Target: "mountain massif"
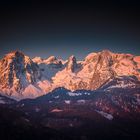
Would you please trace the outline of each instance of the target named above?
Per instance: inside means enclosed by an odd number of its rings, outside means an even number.
[[[32,59],[19,51],[11,52],[3,57],[0,61],[0,136],[3,140],[12,139],[16,140],[23,139],[50,139],[87,140],[91,140],[95,139],[99,140],[108,139],[137,139],[140,135],[140,78],[140,56],[136,56],[129,54],[120,54],[111,52],[107,50],[102,50],[104,51],[89,54],[83,61],[77,61],[75,56],[71,56],[66,60],[58,59],[54,56],[50,56],[49,58],[45,59],[38,57]]]
[[[5,55],[0,61],[0,91],[3,95],[10,96],[17,99],[30,98],[34,98],[45,94],[59,87],[63,87],[67,89],[72,91],[79,90],[106,90],[110,88],[107,86],[110,82],[113,84],[112,87],[125,87],[125,88],[129,87],[134,88],[139,85],[140,75],[140,56],[136,56],[129,54],[122,54],[110,52],[109,50],[105,50],[95,53],[90,53],[85,59],[81,61],[77,61],[75,56],[71,56],[65,61],[61,59],[57,59],[55,56],[51,56],[47,59],[43,59],[39,57],[36,57],[32,59],[21,52],[17,51],[11,52]],[[115,79],[121,79],[121,82],[118,80]]]

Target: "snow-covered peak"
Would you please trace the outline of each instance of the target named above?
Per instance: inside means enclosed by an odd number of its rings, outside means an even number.
[[[36,57],[32,59],[32,61],[38,64],[42,63],[43,61],[44,60],[40,57]]]
[[[113,60],[111,60],[113,56],[113,53],[111,51],[107,50],[103,50],[103,51],[97,53],[93,53],[95,52],[89,54],[85,59],[84,61],[84,65],[91,63],[98,63],[99,65],[99,62],[102,66],[103,63],[107,65],[108,64]]]
[[[103,51],[99,53],[99,58],[98,59],[100,64],[101,62],[101,65],[108,67],[110,67],[113,63],[113,57],[112,59],[113,53],[108,50],[103,50]]]
[[[40,65],[41,64],[47,65],[52,64],[62,66],[63,62],[64,63],[62,59],[58,59],[54,56],[50,56],[49,58],[45,59],[44,59],[40,57],[36,57],[32,59],[33,61],[34,62]]]
[[[24,57],[24,55],[21,51],[15,50],[17,51],[13,51],[5,55],[6,59],[7,58],[20,57]]]
[[[11,94],[10,95],[16,92],[21,93],[29,84],[33,84],[39,81],[41,75],[40,74],[39,68],[37,64],[32,61],[28,56],[26,56],[22,53],[18,51],[15,51],[8,54],[4,57],[1,59],[0,64],[0,85],[2,89],[2,91],[7,92],[7,94]]]
[[[47,64],[54,63],[58,60],[57,59],[55,56],[51,56],[45,60],[43,61]]]
[[[89,63],[95,61],[96,59],[97,53],[90,53],[90,55],[89,53],[85,59],[85,63]]]
[[[101,52],[103,56],[103,54],[106,55],[112,55],[114,53],[112,52],[111,51],[106,49],[107,50],[102,50]]]
[[[52,64],[52,63],[56,64],[61,63],[58,61],[62,61],[58,59],[54,56],[50,56],[49,58],[45,59],[44,59],[40,57],[36,57],[32,59],[33,61],[34,62],[38,64],[44,63],[45,64]]]
[[[76,59],[74,55],[72,55],[68,58],[69,62],[70,60],[75,61],[76,61]]]

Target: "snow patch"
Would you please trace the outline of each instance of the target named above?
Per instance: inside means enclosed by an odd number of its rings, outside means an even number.
[[[25,96],[23,97],[30,98],[34,98],[42,95],[45,94],[44,92],[31,84],[26,88],[25,89],[22,94]]]
[[[83,94],[81,93],[68,92],[67,94],[70,96],[81,96]]]
[[[6,104],[6,102],[0,99],[0,104]]]
[[[70,100],[66,100],[64,101],[66,104],[70,104],[72,102]]]
[[[60,98],[59,97],[59,94],[58,96],[53,97],[56,99]]]
[[[96,112],[103,116],[104,117],[109,120],[113,120],[113,116],[112,115],[105,112],[96,110]]]
[[[36,107],[35,110],[35,112],[39,112],[40,110],[40,108]]]
[[[59,109],[55,108],[57,109],[54,109],[50,112],[54,113],[53,112],[57,113],[58,112],[62,112],[64,110]]]
[[[85,102],[85,100],[77,100],[77,103],[84,104]]]

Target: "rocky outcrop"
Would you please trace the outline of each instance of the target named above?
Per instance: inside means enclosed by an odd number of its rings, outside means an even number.
[[[73,56],[73,55],[69,57],[68,60],[66,67],[66,70],[72,72],[74,72],[77,67],[77,62],[75,56]]]

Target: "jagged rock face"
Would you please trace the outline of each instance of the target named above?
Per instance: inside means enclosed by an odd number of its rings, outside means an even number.
[[[111,68],[114,62],[113,59],[112,53],[110,51],[106,50],[104,51],[103,51],[96,56],[96,65],[95,63],[94,69],[95,69],[92,77],[90,83],[89,89],[96,89],[98,88],[103,84],[109,79],[115,77],[115,72],[111,69],[113,68]]]
[[[0,84],[2,87],[3,88],[14,88],[14,90],[19,92],[23,89],[29,84],[34,84],[40,77],[40,73],[38,65],[31,60],[28,56],[26,56],[22,53],[18,51],[17,51],[7,54],[0,62]]]
[[[77,62],[75,56],[71,55],[73,56],[69,57],[66,68],[67,71],[74,72],[77,67]]]

